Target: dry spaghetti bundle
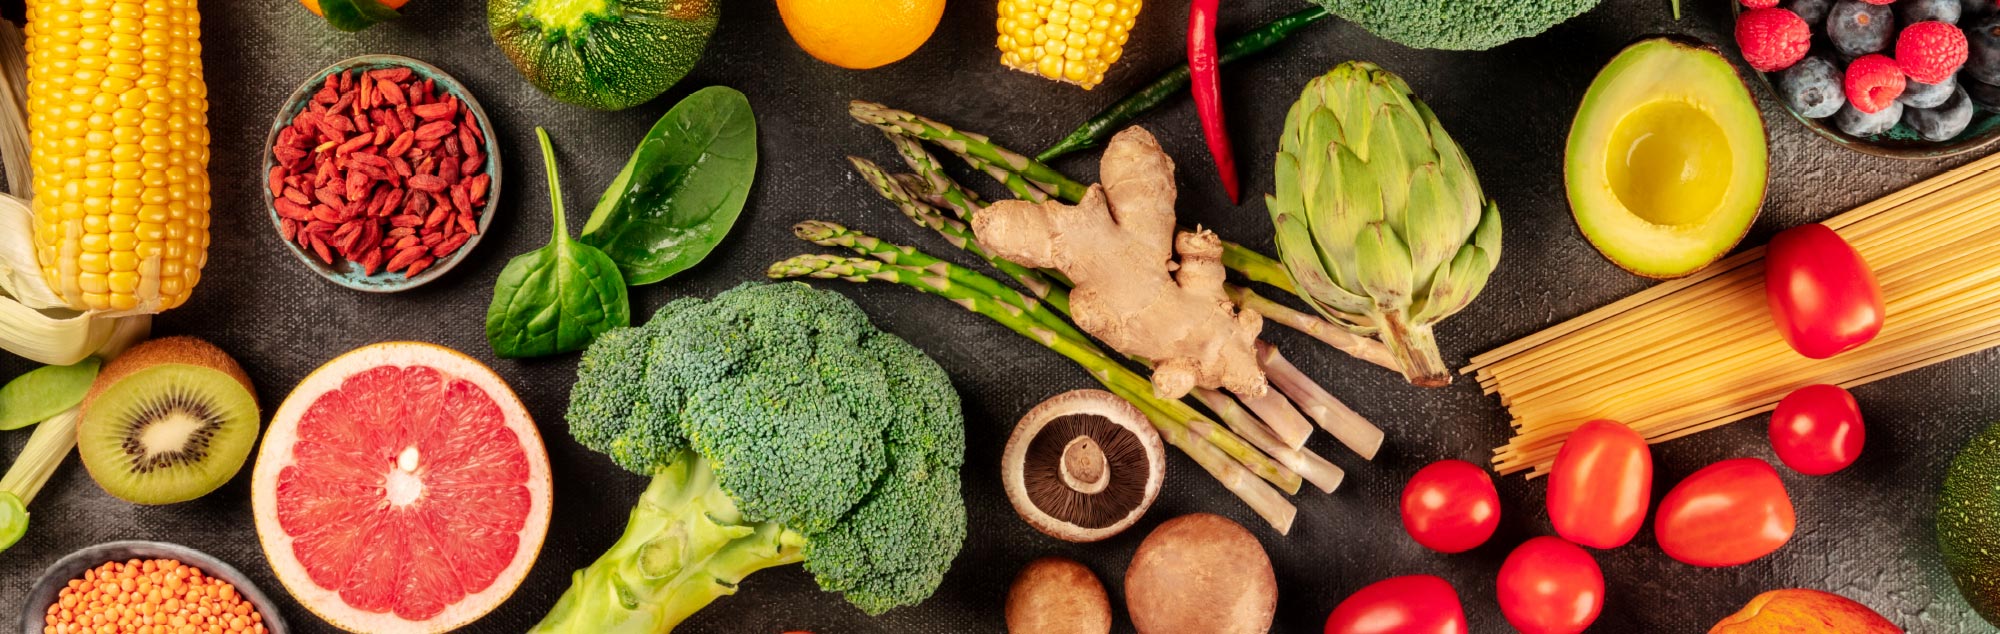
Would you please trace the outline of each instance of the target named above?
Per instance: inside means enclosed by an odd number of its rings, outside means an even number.
[[[1656,444],[1769,411],[1791,390],[1820,382],[1851,387],[2000,345],[2000,155],[1993,155],[1891,194],[1826,221],[1864,257],[1881,283],[1887,310],[1884,328],[1873,342],[1829,359],[1811,360],[1792,351],[1774,327],[1765,302],[1763,248],[1732,256],[1695,275],[1665,283],[1474,358],[1468,368],[1488,393],[1498,393],[1511,413],[1515,437],[1495,451],[1494,466],[1501,474],[1533,469],[1529,477],[1544,475],[1570,431],[1587,421],[1604,417],[1624,423]]]

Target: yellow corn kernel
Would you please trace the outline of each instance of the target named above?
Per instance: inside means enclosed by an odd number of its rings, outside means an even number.
[[[998,0],[997,41],[1003,66],[1082,86],[1088,90],[1102,82],[1109,67],[1122,57],[1122,50],[1142,5],[1142,0]]]
[[[209,210],[207,109],[196,0],[27,0],[28,113],[35,178],[36,251],[44,276],[56,294],[78,310],[149,313],[182,305],[198,280],[209,246]]]

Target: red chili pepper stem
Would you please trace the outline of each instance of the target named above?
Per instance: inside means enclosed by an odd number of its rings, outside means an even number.
[[[1188,62],[1191,72],[1192,90],[1205,138],[1224,188],[1232,204],[1240,202],[1240,191],[1233,151],[1229,140],[1222,106],[1219,78],[1219,44],[1216,34],[1220,0],[1192,0],[1188,30]]]

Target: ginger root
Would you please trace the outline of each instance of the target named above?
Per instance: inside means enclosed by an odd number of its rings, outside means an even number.
[[[1221,388],[1252,398],[1264,395],[1269,387],[1257,360],[1255,345],[1263,324],[1260,314],[1238,310],[1224,291],[1225,273],[1220,240],[1210,231],[1180,232],[1176,230],[1174,164],[1150,133],[1136,126],[1116,134],[1104,151],[1100,167],[1101,179],[1075,207],[1052,201],[1038,204],[1016,200],[996,203],[977,213],[971,224],[978,240],[996,255],[1028,267],[1058,269],[1075,283],[1070,305],[1076,325],[1120,352],[1153,360],[1153,391],[1161,398],[1180,398],[1196,387]]]

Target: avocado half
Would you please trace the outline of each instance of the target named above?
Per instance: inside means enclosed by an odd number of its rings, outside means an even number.
[[[1677,38],[1661,37],[1642,40],[1627,47],[1598,74],[1584,97],[1568,137],[1565,166],[1567,192],[1580,232],[1608,259],[1636,275],[1672,279],[1694,273],[1725,254],[1740,241],[1759,214],[1765,193],[1768,162],[1766,132],[1759,110],[1737,70],[1712,46]]]

